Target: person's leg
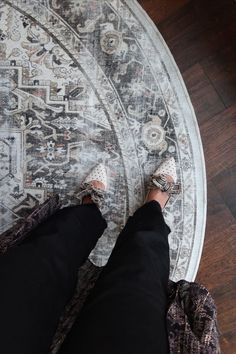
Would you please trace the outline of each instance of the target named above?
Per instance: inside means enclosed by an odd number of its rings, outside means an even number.
[[[169,353],[166,326],[167,288],[169,273],[169,256],[168,235],[170,231],[169,227],[165,224],[160,205],[157,201],[153,200],[138,209],[133,216],[129,218],[126,226],[120,235],[110,258],[72,329],[68,335],[59,353],[64,354],[77,354],[78,350],[82,354],[135,354],[146,354]],[[155,199],[153,195],[149,200]]]
[[[72,296],[76,285],[78,268],[86,259],[106,227],[106,223],[95,204],[62,209],[34,230],[24,242],[9,250],[6,254],[0,255],[0,282],[1,286],[0,297],[0,341],[1,353],[8,354],[47,354],[61,314],[65,306]]]

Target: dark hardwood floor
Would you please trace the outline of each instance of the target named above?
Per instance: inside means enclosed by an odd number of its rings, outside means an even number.
[[[198,120],[204,148],[207,172],[208,186],[208,209],[205,242],[198,275],[196,280],[206,286],[211,292],[217,305],[219,325],[221,333],[221,348],[223,354],[236,354],[236,348],[236,1],[230,0],[139,0],[139,2],[156,24],[170,49],[182,74],[191,98]]]

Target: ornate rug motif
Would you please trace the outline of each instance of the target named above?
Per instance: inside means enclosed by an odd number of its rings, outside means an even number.
[[[182,185],[182,192],[178,198],[171,201],[165,212],[165,217],[172,230],[170,237],[171,278],[193,280],[196,274],[200,258],[205,228],[206,203],[205,170],[201,141],[195,116],[181,76],[168,49],[158,31],[135,0],[2,0],[0,6],[0,196],[1,232],[7,229],[20,218],[24,218],[32,207],[44,201],[50,193],[57,192],[61,197],[65,206],[76,204],[76,192],[81,182],[92,167],[101,161],[108,166],[110,185],[107,202],[102,211],[108,222],[108,228],[91,255],[92,262],[102,266],[107,260],[120,230],[131,213],[143,203],[148,177],[167,156],[174,155],[177,161],[178,175]]]

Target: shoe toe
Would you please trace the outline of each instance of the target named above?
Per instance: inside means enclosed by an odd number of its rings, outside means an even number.
[[[159,167],[154,174],[154,175],[165,174],[163,175],[168,175],[172,177],[175,184],[177,181],[177,175],[175,159],[173,157],[169,157],[171,158],[166,159]]]
[[[102,164],[100,163],[94,168],[86,178],[84,182],[87,183],[91,182],[92,181],[96,181],[94,180],[101,182],[105,187],[106,190],[107,186],[107,176],[106,167]]]

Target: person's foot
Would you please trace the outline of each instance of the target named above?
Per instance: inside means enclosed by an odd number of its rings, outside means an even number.
[[[150,185],[150,189],[148,192],[145,202],[149,202],[154,200],[158,202],[163,210],[169,199],[171,194],[179,193],[179,187],[176,183],[177,179],[176,165],[173,157],[172,157],[165,160],[159,167],[152,176]]]
[[[170,197],[170,196],[168,193],[168,192],[161,191],[159,188],[154,188],[156,189],[151,189],[149,190],[145,201],[146,203],[154,200],[160,203],[161,209],[165,209],[164,208],[168,201]],[[168,182],[173,182],[173,178],[170,176],[166,175],[166,177]]]
[[[82,184],[81,189],[82,189],[81,193],[83,194],[82,199],[82,204],[90,204],[94,203],[99,204],[100,200],[105,192],[107,188],[107,176],[106,167],[102,164],[98,164],[89,174],[86,178]]]
[[[105,191],[105,186],[102,182],[95,180],[94,180],[90,182],[91,185],[97,189],[99,189]],[[85,196],[82,200],[82,204],[92,204],[94,203],[92,199],[91,195],[89,195]]]

